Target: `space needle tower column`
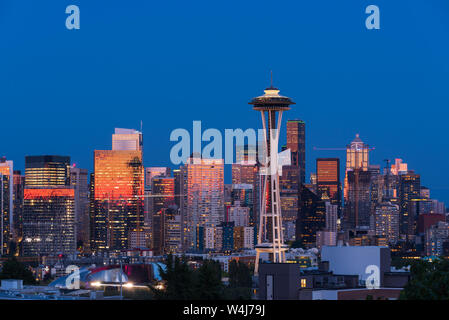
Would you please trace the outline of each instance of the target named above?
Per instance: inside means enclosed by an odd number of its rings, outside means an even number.
[[[256,249],[255,274],[258,275],[260,255],[262,253],[268,253],[270,260],[274,263],[285,263],[285,252],[288,248],[284,243],[283,237],[279,182],[278,145],[283,111],[290,110],[290,105],[295,104],[290,98],[279,95],[279,90],[272,85],[264,91],[264,95],[254,98],[249,104],[253,105],[254,110],[260,111],[262,119],[264,135],[262,166],[260,172],[263,177],[261,187],[262,192],[261,201],[258,233]]]

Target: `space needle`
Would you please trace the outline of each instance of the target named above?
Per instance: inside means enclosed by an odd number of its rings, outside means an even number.
[[[279,89],[275,88],[271,79],[271,86],[264,90],[264,95],[253,98],[249,104],[253,105],[253,109],[260,112],[263,125],[264,139],[263,148],[264,160],[260,171],[263,176],[261,186],[262,192],[257,243],[256,248],[255,275],[258,275],[260,255],[262,253],[268,253],[270,260],[274,263],[285,263],[285,251],[289,248],[284,243],[283,236],[279,181],[278,145],[283,111],[290,110],[290,105],[295,104],[290,98],[279,95]]]

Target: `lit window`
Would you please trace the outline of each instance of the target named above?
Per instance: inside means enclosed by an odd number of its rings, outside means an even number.
[[[301,280],[301,288],[306,288],[307,284],[307,282],[305,278],[304,278],[302,279]]]

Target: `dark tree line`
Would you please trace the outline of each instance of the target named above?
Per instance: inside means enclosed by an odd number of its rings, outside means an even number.
[[[400,299],[405,300],[445,300],[449,299],[449,260],[444,258],[433,260],[432,262],[420,260],[412,263],[410,270],[411,275],[410,280],[401,293]]]
[[[11,257],[2,264],[0,274],[0,279],[16,279],[23,280],[23,283],[28,285],[37,284],[33,274],[31,270],[22,263],[18,261],[15,257]]]
[[[178,300],[214,300],[237,299],[251,299],[251,289],[252,281],[250,269],[244,264],[240,262],[232,261],[229,266],[229,285],[223,284],[221,266],[219,262],[212,260],[204,260],[201,266],[197,269],[192,269],[188,264],[185,258],[174,257],[170,254],[165,261],[166,269],[158,268],[165,288],[159,289],[152,287],[155,299]]]

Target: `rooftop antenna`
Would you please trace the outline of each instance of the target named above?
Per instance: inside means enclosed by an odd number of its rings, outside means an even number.
[[[270,82],[271,86],[272,89],[273,87],[273,75],[272,70],[270,70],[271,78]]]

